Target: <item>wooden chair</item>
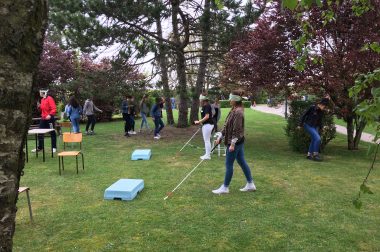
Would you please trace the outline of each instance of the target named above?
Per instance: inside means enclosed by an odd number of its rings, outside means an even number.
[[[63,132],[63,128],[68,128],[70,133],[71,133],[71,130],[72,126],[70,121],[63,121],[65,122],[61,122],[55,126],[57,127],[57,128],[60,136],[61,135],[64,133],[65,133],[67,132]]]
[[[29,193],[30,188],[28,187],[19,187],[18,192],[19,194],[23,192],[26,192],[28,204],[30,217],[31,222],[33,223],[33,219],[32,212],[31,204],[30,200]]]
[[[62,171],[64,171],[64,159],[62,158],[69,156],[75,156],[76,158],[76,165],[77,175],[78,173],[78,156],[81,155],[82,157],[82,167],[84,171],[84,157],[82,151],[82,133],[65,133],[67,134],[63,134],[63,137],[64,151],[59,153],[58,152],[59,169],[59,173],[61,176],[61,161],[62,163]],[[66,151],[66,143],[79,143],[80,145],[80,150],[78,151]]]

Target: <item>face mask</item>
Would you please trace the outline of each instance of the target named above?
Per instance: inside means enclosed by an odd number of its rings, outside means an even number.
[[[229,99],[230,101],[234,101],[238,102],[242,100],[241,96],[236,95],[232,94],[229,95]]]

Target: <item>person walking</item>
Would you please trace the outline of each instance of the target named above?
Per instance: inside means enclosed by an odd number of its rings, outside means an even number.
[[[128,107],[128,115],[130,122],[130,130],[129,134],[134,135],[136,135],[135,128],[135,123],[136,107],[134,102],[134,98],[133,96],[129,96]]]
[[[222,132],[218,132],[219,138],[214,142],[219,145],[224,137],[224,142],[227,147],[226,159],[225,163],[226,167],[226,170],[224,182],[218,189],[211,191],[215,194],[224,194],[229,193],[229,187],[233,174],[233,164],[236,159],[242,169],[247,181],[245,187],[241,188],[240,191],[245,192],[256,191],[256,187],[253,180],[250,169],[245,159],[244,154],[244,143],[245,139],[244,134],[244,108],[242,102],[242,91],[233,91],[229,97],[230,104],[232,108],[227,117]]]
[[[207,160],[211,159],[211,135],[214,128],[214,122],[211,105],[210,105],[208,97],[203,94],[201,94],[199,98],[201,106],[201,117],[202,119],[198,121],[193,122],[197,125],[202,125],[202,133],[205,146],[205,154],[199,158],[203,160]]]
[[[149,112],[149,110],[147,102],[148,95],[144,95],[140,103],[140,112],[142,119],[141,125],[140,127],[140,131],[138,132],[141,132],[144,125],[145,125],[146,129],[150,129],[147,119],[147,116]]]
[[[122,102],[121,111],[122,109],[122,115],[125,122],[124,127],[124,136],[129,137],[130,137],[130,135],[129,133],[131,129],[129,114],[129,108],[128,110],[129,105],[128,104],[129,100],[129,96],[126,95],[123,101]]]
[[[55,124],[56,106],[54,99],[50,96],[48,94],[48,90],[40,90],[41,103],[37,102],[37,106],[38,108],[41,112],[41,119],[39,124],[39,128],[42,129],[49,129],[49,128],[53,129],[55,128]],[[37,149],[30,150],[33,152],[40,151],[41,151],[44,146],[44,139],[43,135],[38,135],[38,145]],[[57,132],[54,131],[50,132],[52,144],[52,151],[55,152],[57,147],[56,144],[56,133]]]
[[[214,128],[214,132],[218,132],[218,123],[221,117],[221,110],[220,103],[218,98],[217,97],[212,105],[211,105],[213,109],[215,112],[214,116],[213,114]]]
[[[76,133],[80,133],[80,128],[79,124],[81,115],[82,113],[82,109],[78,101],[75,97],[71,97],[69,103],[70,105],[68,109],[68,115],[70,119],[72,125],[73,131],[71,132]]]
[[[299,129],[303,127],[308,134],[309,134],[311,138],[311,142],[308,151],[307,155],[307,159],[315,161],[323,161],[319,154],[321,139],[319,132],[320,129],[322,129],[322,121],[326,107],[328,106],[330,100],[327,98],[323,98],[316,104],[311,106],[305,111],[300,120]]]
[[[162,113],[163,105],[165,101],[164,98],[158,97],[156,99],[156,104],[152,107],[151,114],[153,120],[155,125],[154,135],[154,139],[158,140],[159,139],[161,138],[160,132],[164,127],[165,126],[162,120]]]
[[[86,135],[93,135],[95,134],[94,129],[96,122],[95,111],[97,111],[101,113],[103,113],[103,111],[101,109],[97,108],[93,102],[92,98],[88,98],[85,102],[83,108],[83,114],[86,115],[87,119],[86,129],[85,131]],[[89,132],[89,128],[92,129]]]

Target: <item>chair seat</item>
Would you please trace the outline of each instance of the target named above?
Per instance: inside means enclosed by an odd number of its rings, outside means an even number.
[[[82,152],[78,151],[66,151],[58,153],[58,156],[76,156],[80,154]]]

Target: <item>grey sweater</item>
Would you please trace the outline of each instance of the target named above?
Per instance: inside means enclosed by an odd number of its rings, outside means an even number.
[[[93,115],[94,115],[94,110],[98,111],[99,112],[103,112],[98,108],[96,107],[92,101],[93,100],[87,99],[85,102],[84,106],[83,107],[83,114],[88,116]]]

